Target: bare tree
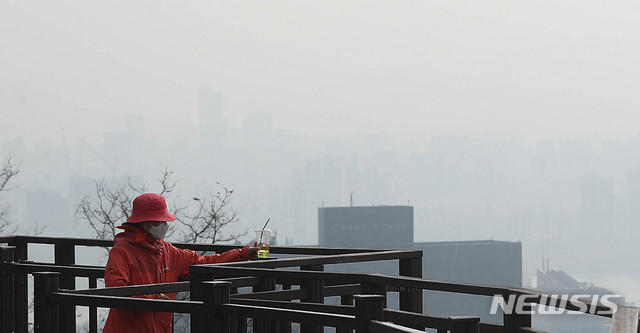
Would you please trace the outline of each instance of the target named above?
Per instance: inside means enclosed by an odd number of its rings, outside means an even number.
[[[131,178],[127,178],[122,181],[114,185],[110,185],[103,179],[96,182],[95,192],[92,196],[88,194],[84,196],[76,207],[75,215],[77,219],[86,221],[93,231],[96,238],[101,239],[114,239],[116,232],[116,227],[125,222],[132,211],[132,203],[134,198],[143,193],[147,192],[147,186],[145,182],[135,183]],[[165,169],[159,181],[161,189],[160,194],[166,195],[174,190],[176,182],[171,179],[172,171]],[[176,211],[180,211],[180,207]]]
[[[92,229],[98,239],[112,239],[116,233],[116,226],[124,222],[131,211],[131,207],[132,193],[137,193],[135,187],[128,181],[117,184],[115,188],[110,188],[104,179],[95,183],[95,196],[85,195],[77,206],[75,214],[78,219],[85,220]]]
[[[238,221],[238,213],[230,207],[233,191],[219,183],[217,185],[222,189],[214,193],[210,193],[201,199],[192,195],[188,203],[180,203],[180,196],[172,195],[178,182],[172,179],[173,173],[166,168],[158,181],[160,189],[159,193],[171,200],[172,213],[176,216],[179,227],[177,231],[179,241],[193,243],[213,243],[234,241],[247,234],[244,232],[226,232],[225,228]],[[78,220],[86,221],[98,239],[112,239],[117,232],[116,227],[126,221],[127,217],[131,215],[133,198],[147,191],[148,187],[145,182],[136,183],[128,178],[114,185],[110,185],[104,180],[96,181],[96,192],[92,195],[85,195],[77,206],[75,214]]]
[[[0,167],[0,192],[10,191],[15,187],[9,183],[19,174],[21,163],[15,161],[13,156],[8,155],[4,157],[3,163]],[[18,227],[13,226],[13,222],[9,218],[10,208],[12,208],[8,205],[0,208],[0,233],[6,233],[10,234],[16,232]]]
[[[229,207],[230,202],[232,198],[233,190],[226,187],[219,183],[216,184],[222,189],[214,194],[210,193],[207,197],[202,199],[195,197],[192,198],[192,204],[195,208],[188,207],[184,212],[183,217],[176,219],[183,227],[179,234],[181,242],[190,243],[211,243],[235,241],[240,237],[246,235],[246,233],[226,233],[222,230],[230,224],[238,221],[238,214],[234,209]]]
[[[15,185],[11,184],[13,179],[19,174],[22,163],[15,161],[13,155],[6,155],[0,167],[0,192],[7,192],[14,189]],[[13,225],[13,221],[9,217],[11,207],[8,205],[0,208],[0,234],[12,234],[18,231],[18,227]],[[31,235],[37,236],[42,234],[46,226],[40,226],[37,221],[35,225],[27,228],[27,233]],[[30,297],[27,305],[29,314],[33,313],[33,309],[34,305],[33,300],[33,295],[31,292]],[[33,323],[29,322],[28,332],[33,332],[34,328]],[[34,278],[30,275],[29,275],[30,279]]]

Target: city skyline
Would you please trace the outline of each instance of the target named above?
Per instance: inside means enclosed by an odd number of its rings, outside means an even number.
[[[0,104],[3,114],[22,126],[2,126],[0,140],[21,136],[41,140],[84,139],[92,143],[101,139],[94,134],[122,126],[125,115],[140,114],[154,132],[188,131],[198,125],[198,89],[208,85],[225,97],[225,115],[233,127],[240,127],[247,113],[263,111],[272,115],[274,129],[305,135],[345,138],[357,130],[367,133],[419,134],[434,128],[442,131],[463,130],[512,135],[535,140],[588,134],[619,139],[636,135],[640,100],[636,92],[640,67],[635,59],[640,52],[638,17],[639,3],[602,3],[598,1],[541,2],[531,3],[500,0],[484,5],[460,1],[438,2],[333,1],[293,4],[286,1],[271,1],[263,3],[191,1],[187,4],[115,1],[108,4],[77,4],[73,2],[7,2],[0,5],[0,35],[6,47],[0,56]]]
[[[167,167],[175,173],[179,194],[188,197],[214,191],[218,182],[235,190],[232,205],[241,215],[237,228],[251,231],[269,217],[281,244],[311,245],[316,242],[317,207],[357,205],[409,205],[415,208],[415,242],[491,239],[522,242],[524,270],[532,273],[545,256],[570,273],[595,278],[604,275],[627,286],[640,272],[623,272],[615,258],[637,251],[635,239],[640,235],[640,96],[638,89],[640,42],[640,3],[589,1],[495,1],[488,3],[420,1],[225,2],[217,1],[79,3],[67,1],[7,1],[0,4],[0,111],[0,156],[11,154],[23,164],[12,191],[0,193],[0,206],[12,204],[12,217],[25,228],[40,222],[48,235],[91,236],[73,219],[74,204],[100,180],[115,182],[129,177],[152,184]],[[586,260],[584,243],[594,247]]]

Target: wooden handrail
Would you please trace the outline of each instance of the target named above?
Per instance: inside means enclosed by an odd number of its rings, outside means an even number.
[[[273,305],[278,300],[290,300],[310,297],[308,293],[319,293],[320,300],[325,296],[349,296],[366,289],[370,294],[372,290],[407,292],[406,290],[427,290],[485,296],[528,296],[527,301],[533,304],[549,305],[566,310],[581,310],[570,302],[556,304],[550,294],[531,289],[451,282],[423,279],[412,273],[404,273],[411,276],[399,276],[382,274],[342,273],[308,270],[291,270],[282,268],[301,267],[311,268],[343,263],[390,260],[410,261],[419,263],[423,251],[410,250],[352,249],[301,247],[272,247],[272,253],[311,255],[306,257],[298,257],[218,264],[195,265],[190,268],[192,273],[225,277],[233,288],[262,286],[271,282],[271,289],[261,289],[249,294],[234,294],[225,311],[242,308],[252,312],[260,303]],[[4,262],[3,266],[8,274],[15,274],[15,281],[23,281],[26,274],[45,271],[61,273],[60,285],[70,289],[63,282],[76,277],[89,277],[94,287],[96,278],[104,277],[104,266],[73,265],[73,246],[111,247],[113,241],[78,238],[23,236],[0,236],[0,243],[15,244],[16,261]],[[122,296],[129,296],[193,290],[190,282],[173,283],[83,290],[61,290],[51,294],[51,301],[66,305],[101,306],[136,306],[131,304],[138,302],[140,306],[177,312],[191,312],[202,303],[182,303],[178,301],[147,300]],[[583,303],[598,316],[612,317],[610,333],[637,333],[639,309],[634,307],[619,306],[614,315],[602,314],[610,307],[600,303],[593,304],[591,300],[584,298]],[[27,244],[56,244],[56,264],[31,262],[26,261]],[[475,325],[484,333],[505,333],[505,326],[511,332],[543,332],[529,327],[530,321],[519,319],[503,326],[492,323],[479,322]],[[177,246],[202,251],[223,251],[238,247],[233,245],[173,244]],[[306,281],[321,281],[316,287],[307,289],[273,290],[276,283],[299,285]],[[388,317],[401,317],[403,313],[386,310]],[[430,322],[443,326],[438,320],[452,320],[432,317]],[[424,323],[426,314],[420,319],[411,319]],[[316,309],[333,309],[329,307],[317,307]],[[326,318],[323,313],[317,318]],[[276,300],[268,302],[265,298]],[[390,325],[382,325],[390,329]]]
[[[113,240],[106,240],[87,238],[62,237],[18,235],[0,236],[0,243],[18,243],[41,244],[52,244],[97,247],[113,247]],[[313,255],[324,254],[333,255],[338,254],[361,253],[381,252],[388,251],[383,249],[363,248],[342,248],[328,247],[306,246],[295,247],[283,246],[272,246],[270,252],[276,254],[305,255]],[[205,251],[222,252],[241,247],[237,245],[221,244],[199,244],[189,243],[171,242],[171,244],[179,248],[191,249],[197,251]]]
[[[544,305],[553,305],[548,293],[528,289],[476,284],[442,281],[400,276],[381,274],[347,273],[320,272],[308,271],[287,271],[253,267],[239,267],[247,265],[230,264],[200,265],[191,267],[194,272],[217,274],[225,276],[243,276],[252,275],[260,277],[277,277],[291,279],[307,279],[312,278],[317,280],[336,281],[347,283],[365,282],[375,284],[408,288],[417,288],[425,290],[447,292],[483,296],[503,296],[514,295],[519,296],[528,295],[532,296],[528,299],[532,303]],[[611,310],[611,308],[598,302],[592,308],[590,299],[580,300],[588,306],[590,311],[595,309],[592,314],[604,317],[611,317],[611,314],[604,314],[602,310]],[[567,301],[561,308],[568,310],[579,310],[580,308]]]
[[[394,323],[377,321],[373,321],[369,322],[368,329],[369,333],[422,333],[425,331],[422,331],[410,328],[395,324]]]

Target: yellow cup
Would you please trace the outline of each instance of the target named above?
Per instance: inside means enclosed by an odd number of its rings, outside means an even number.
[[[263,230],[256,230],[256,241],[257,245],[259,248],[258,254],[258,258],[268,258],[269,254],[270,245],[271,239],[271,230],[269,229],[265,229]]]

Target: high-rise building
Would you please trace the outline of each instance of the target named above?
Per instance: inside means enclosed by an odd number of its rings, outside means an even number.
[[[362,207],[324,207],[318,208],[318,219],[319,245],[329,247],[383,248],[392,249],[408,249],[413,248],[413,206],[364,206]]]
[[[614,194],[613,179],[595,175],[582,178],[580,184],[580,194],[581,220],[582,226],[589,236],[594,237],[602,237],[606,235],[610,235],[610,231],[612,224],[618,222],[614,220]]]
[[[414,223],[412,206],[374,206],[370,207],[326,207],[318,208],[319,246],[330,247],[405,249],[423,250],[422,274],[424,278],[444,281],[515,287],[522,287],[522,246],[520,242],[486,241],[434,242],[414,243]],[[444,316],[456,315],[478,316],[483,320],[500,322],[501,314],[489,314],[492,299],[488,297],[429,291],[424,291],[424,305],[425,313]],[[398,263],[388,262],[361,264],[347,264],[343,266],[330,268],[333,270],[393,274],[398,274]],[[396,306],[397,298],[392,297],[388,299],[390,308]]]
[[[627,221],[625,228],[631,237],[636,237],[640,229],[640,169],[635,169],[628,172],[627,179],[628,196],[627,209],[628,212]]]
[[[270,113],[256,112],[251,112],[246,115],[243,125],[244,141],[247,147],[256,149],[265,149],[269,148],[271,137],[272,125]]]
[[[427,242],[414,244],[414,248],[423,251],[423,278],[435,280],[486,285],[495,285],[520,288],[522,284],[522,244],[518,242],[496,241],[461,241],[457,242]],[[449,316],[478,316],[484,321],[501,322],[501,314],[490,314],[489,310],[492,303],[492,297],[467,295],[430,291],[424,291],[424,312],[432,315]]]
[[[219,94],[214,92],[211,87],[205,87],[200,90],[199,104],[200,120],[200,135],[204,148],[215,147],[219,147],[224,144],[226,139],[228,128],[227,120],[224,117],[222,112],[223,108],[223,103],[222,96]]]

